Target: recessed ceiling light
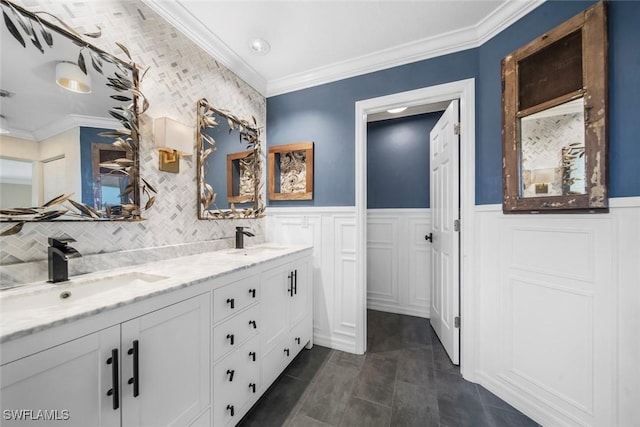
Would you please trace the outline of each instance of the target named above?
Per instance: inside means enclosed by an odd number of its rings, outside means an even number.
[[[408,108],[406,107],[398,107],[400,108],[395,108],[387,110],[388,113],[395,114],[400,113],[406,110]]]
[[[260,38],[255,38],[257,39],[252,40],[250,44],[250,47],[253,52],[257,54],[264,55],[270,52],[271,47],[269,43],[265,40]]]

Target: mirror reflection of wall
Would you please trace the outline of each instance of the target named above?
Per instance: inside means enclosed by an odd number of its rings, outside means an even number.
[[[585,194],[586,182],[584,148],[585,144],[584,121],[584,106],[582,97],[574,100],[530,115],[520,119],[521,137],[520,169],[521,173],[521,198],[574,194]]]
[[[29,206],[33,204],[34,198],[37,197],[34,190],[38,190],[32,185],[33,175],[33,162],[24,160],[19,160],[4,158],[0,157],[0,208],[8,208],[18,206]]]
[[[240,140],[240,132],[236,129],[230,132],[226,118],[218,114],[214,114],[215,121],[220,124],[215,127],[208,127],[201,132],[211,137],[216,141],[216,151],[206,158],[204,165],[205,182],[212,186],[216,194],[216,198],[209,209],[216,210],[230,209],[232,204],[237,208],[252,208],[254,197],[240,196],[240,184],[241,171],[238,157],[247,147],[246,142]],[[247,173],[245,167],[243,187],[246,191],[249,187],[251,196],[255,193],[252,183],[246,183]],[[229,177],[228,158],[232,160],[232,166],[237,170],[231,171],[233,176]],[[231,184],[227,179],[231,177]],[[232,190],[235,186],[237,191]],[[243,158],[248,157],[244,154]]]

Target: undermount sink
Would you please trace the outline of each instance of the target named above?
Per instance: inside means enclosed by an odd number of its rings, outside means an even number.
[[[96,278],[78,278],[59,284],[53,284],[41,285],[40,289],[33,290],[23,289],[0,294],[0,309],[6,314],[15,311],[33,310],[57,306],[61,307],[75,305],[90,298],[102,299],[106,294],[121,292],[125,288],[138,287],[169,278],[166,276],[137,272],[131,272]]]

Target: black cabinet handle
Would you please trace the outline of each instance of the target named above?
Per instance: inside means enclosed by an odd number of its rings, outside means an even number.
[[[235,303],[234,298],[230,298],[226,300],[226,303],[229,304],[231,309],[234,309],[235,307]]]
[[[133,347],[129,349],[127,353],[133,356],[133,377],[128,380],[128,384],[133,384],[133,397],[137,397],[139,394],[139,341],[135,339],[132,343]]]
[[[300,337],[296,337],[295,340],[298,345],[300,344],[301,340],[301,338]]]
[[[250,320],[249,323],[250,327],[252,324],[253,328],[253,329],[257,329],[257,325],[255,320]]]
[[[293,294],[293,272],[290,272],[289,276],[288,274],[288,278],[290,282],[290,286],[287,290],[287,291],[292,298]]]
[[[425,236],[425,240],[430,241],[432,244],[433,242],[433,235],[434,234],[430,233],[426,235]]]
[[[284,351],[287,357],[289,356],[290,352],[291,351],[287,348],[285,349],[284,350]]]
[[[256,289],[249,289],[249,293],[253,299],[254,297],[255,299],[256,293]]]
[[[112,388],[107,391],[107,396],[112,396],[113,404],[113,409],[115,410],[119,409],[119,384],[118,353],[118,349],[112,349],[112,356],[106,360],[106,364],[111,365],[112,369]]]
[[[293,273],[294,280],[294,284],[293,288],[294,290],[294,294],[298,295],[297,294],[297,268]]]
[[[233,381],[234,373],[235,375],[235,370],[227,370],[226,374],[229,376],[229,381],[231,382]]]
[[[256,360],[256,353],[252,351],[253,352],[249,352],[249,356],[251,357],[253,362],[257,361]]]
[[[230,341],[230,345],[234,345],[234,334],[229,334],[225,337]]]
[[[233,417],[235,413],[234,408],[234,406],[229,404],[229,406],[228,404],[226,408],[228,412],[229,411],[231,416]]]
[[[256,385],[255,383],[251,383],[250,382],[249,387],[252,391],[252,393],[255,393],[256,391]]]

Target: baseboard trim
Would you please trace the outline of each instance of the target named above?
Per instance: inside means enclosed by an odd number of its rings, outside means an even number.
[[[386,304],[368,299],[367,302],[367,309],[404,315],[419,317],[428,319],[430,315],[430,312],[428,308],[423,309],[400,306],[390,304]]]
[[[350,353],[356,353],[355,344],[353,341],[349,341],[340,339],[333,337],[328,336],[314,332],[314,345],[318,345],[329,348]]]

